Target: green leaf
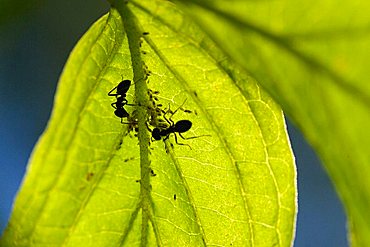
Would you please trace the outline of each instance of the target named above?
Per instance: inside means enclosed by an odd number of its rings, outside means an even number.
[[[45,245],[50,246],[207,246],[215,245],[224,246],[290,246],[293,238],[296,210],[296,174],[283,116],[279,106],[243,70],[229,60],[201,30],[190,21],[171,3],[164,1],[134,1],[127,4],[117,0],[117,4],[109,13],[94,24],[74,49],[61,76],[52,117],[31,158],[26,178],[17,198],[11,219],[0,243],[7,246]],[[189,119],[193,127],[182,136],[199,138],[184,140],[177,134],[178,142],[187,145],[177,145],[173,133],[166,141],[151,141],[149,130],[161,125],[160,119],[164,120],[160,107],[174,121]],[[127,93],[128,103],[136,105],[123,107],[132,115],[123,122],[137,118],[138,132],[130,131],[136,124],[121,124],[110,105],[117,99],[106,94],[124,78],[134,81]],[[169,108],[178,111],[172,117]]]
[[[309,1],[305,2],[289,0],[275,1],[218,1],[195,0],[191,1],[181,1],[185,10],[219,46],[228,55],[238,64],[253,75],[274,98],[301,129],[308,140],[320,156],[344,204],[349,217],[353,246],[370,246],[370,186],[367,179],[370,175],[370,132],[368,126],[370,119],[370,75],[369,71],[370,43],[370,2],[358,0],[322,1]]]

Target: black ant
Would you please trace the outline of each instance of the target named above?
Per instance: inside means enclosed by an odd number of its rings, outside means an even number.
[[[131,80],[123,80],[107,94],[110,96],[116,97],[116,102],[112,103],[111,106],[116,109],[114,113],[117,117],[121,118],[121,124],[124,117],[129,117],[129,113],[123,108],[126,105],[132,105],[127,103],[126,94],[129,89],[131,84]],[[117,93],[112,93],[115,89]]]
[[[189,120],[181,120],[175,123],[171,119],[174,114],[178,111],[185,102],[187,100],[185,100],[183,104],[173,112],[169,109],[165,112],[163,116],[169,125],[169,127],[167,128],[159,128],[157,127],[152,130],[152,138],[155,140],[161,140],[163,136],[164,137],[164,141],[168,139],[171,133],[172,134],[173,133],[175,137],[176,144],[181,145],[187,145],[191,149],[190,145],[181,143],[178,142],[176,133],[178,133],[181,138],[185,140],[190,139],[192,139],[204,136],[208,136],[210,135],[205,135],[190,137],[185,137],[180,133],[183,133],[189,130],[192,126],[192,122]],[[166,114],[168,113],[171,112],[172,114],[170,118],[168,119],[166,118]]]

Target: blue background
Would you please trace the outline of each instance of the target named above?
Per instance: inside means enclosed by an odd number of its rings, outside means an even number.
[[[28,159],[34,146],[45,127],[51,111],[57,81],[70,52],[76,43],[94,21],[108,11],[109,7],[104,1],[85,1],[79,0],[71,1],[41,1],[23,14],[0,26],[0,138],[0,229],[1,233],[4,229],[11,211],[12,202],[22,181]],[[288,120],[288,129],[296,158],[298,173],[299,205],[295,246],[326,246],[348,246],[346,238],[346,221],[342,207],[318,159],[297,129]]]

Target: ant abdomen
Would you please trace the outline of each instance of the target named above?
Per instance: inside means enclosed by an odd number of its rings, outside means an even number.
[[[176,122],[174,128],[175,132],[182,133],[188,131],[192,126],[192,122],[188,120],[178,120],[180,121]]]
[[[131,82],[130,80],[124,80],[120,82],[117,87],[117,94],[120,95],[125,95],[129,88],[130,88]]]

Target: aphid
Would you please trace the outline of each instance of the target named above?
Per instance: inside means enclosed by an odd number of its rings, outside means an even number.
[[[148,79],[148,78],[151,74],[153,72],[151,72],[146,64],[143,65],[143,70],[145,74],[145,78]],[[147,83],[149,83],[149,80],[147,80]]]
[[[127,122],[122,122],[121,120],[121,123],[129,125],[128,126],[128,132],[135,131],[137,134],[138,130],[138,126],[137,113],[135,109],[134,111],[133,111],[131,116],[127,116]],[[133,135],[136,136],[136,134]]]
[[[149,35],[149,32],[143,32],[143,35]]]
[[[157,173],[156,175],[152,169],[151,170],[151,176],[153,176],[153,177],[157,175]]]
[[[127,158],[122,161],[125,162],[131,161],[135,159],[135,157],[129,157],[131,158]]]
[[[177,198],[175,193],[173,197],[175,201]]]
[[[149,116],[148,118],[148,122],[151,126],[158,127],[158,125],[165,127],[168,125],[166,124],[162,124],[165,121],[163,120],[158,118],[158,116],[161,116],[164,111],[161,109],[162,105],[163,104],[156,104],[156,101],[158,101],[158,98],[155,96],[153,95],[158,95],[159,93],[159,91],[154,91],[148,88],[149,104],[147,107],[147,111]],[[151,131],[147,124],[147,128],[149,129],[150,133]]]
[[[154,100],[157,101],[159,100],[157,96],[155,96],[159,94],[159,91],[154,91],[150,89],[148,90],[149,100],[152,101]]]
[[[116,150],[119,150],[120,149],[123,142],[123,141],[121,138],[116,148]]]
[[[170,151],[167,145],[165,145],[165,151],[167,155],[168,153],[169,155]]]
[[[86,180],[89,181],[91,180],[94,175],[94,173],[92,172],[88,172],[86,176]]]

